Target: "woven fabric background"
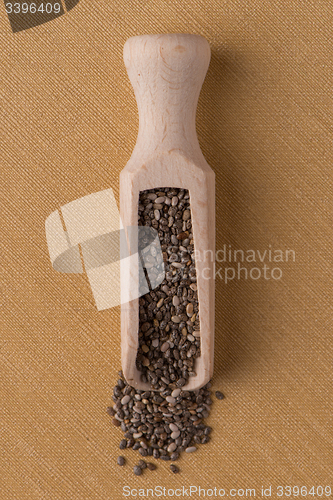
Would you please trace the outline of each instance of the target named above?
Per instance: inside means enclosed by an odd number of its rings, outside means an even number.
[[[159,484],[168,488],[196,485],[205,488],[256,488],[256,497],[261,496],[261,487],[272,486],[272,497],[277,499],[276,486],[333,486],[332,331],[333,238],[332,169],[333,95],[332,3],[322,0],[250,0],[245,2],[228,0],[137,0],[82,0],[72,11],[48,23],[13,35],[4,8],[0,5],[1,262],[1,335],[0,500],[121,500],[123,486],[152,488]],[[217,249],[294,250],[296,259],[276,263],[265,261],[269,267],[279,266],[283,276],[278,279],[216,279],[216,330],[214,388],[224,391],[226,399],[214,402],[208,422],[213,428],[212,441],[178,461],[183,474],[172,475],[166,462],[158,462],[158,470],[136,478],[131,470],[139,458],[137,452],[124,450],[129,466],[121,468],[115,464],[122,432],[113,427],[105,411],[120,367],[120,308],[97,312],[86,275],[60,274],[51,268],[45,236],[44,221],[58,206],[111,186],[119,203],[118,178],[135,145],[138,123],[136,101],[122,61],[123,44],[133,34],[185,32],[204,35],[211,45],[212,59],[198,104],[197,131],[203,153],[216,174]],[[264,266],[259,262],[246,264],[247,268]],[[217,263],[222,269],[235,264]]]

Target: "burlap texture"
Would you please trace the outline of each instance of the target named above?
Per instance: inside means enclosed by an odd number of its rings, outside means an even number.
[[[261,487],[272,485],[272,498],[277,498],[276,486],[329,486],[333,470],[332,447],[332,184],[332,5],[326,1],[162,1],[111,1],[83,0],[69,13],[39,27],[13,34],[3,6],[0,10],[1,69],[0,73],[1,193],[1,393],[0,500],[83,500],[120,499],[123,485],[172,488],[194,485],[204,488],[256,488],[256,496],[261,496]],[[139,457],[137,452],[125,451],[129,466],[121,468],[115,464],[121,432],[113,427],[104,409],[111,403],[111,390],[120,368],[120,308],[97,312],[86,275],[64,275],[52,270],[45,238],[44,221],[58,206],[111,186],[119,203],[118,178],[135,145],[138,123],[136,104],[121,56],[125,39],[136,34],[186,32],[204,35],[211,45],[212,59],[198,105],[197,128],[202,151],[216,174],[217,249],[283,250],[294,249],[296,260],[265,264],[282,269],[281,279],[243,278],[224,282],[225,267],[237,264],[216,263],[222,277],[216,278],[216,329],[214,387],[223,391],[227,399],[215,402],[208,423],[214,428],[211,442],[179,460],[182,475],[172,476],[167,462],[158,462],[158,470],[136,478],[131,471]],[[263,263],[245,263],[248,270]]]

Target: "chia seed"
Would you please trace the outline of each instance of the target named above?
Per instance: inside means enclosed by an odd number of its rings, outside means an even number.
[[[215,395],[218,400],[221,400],[225,398],[223,397],[225,397],[223,393],[219,391],[217,391],[216,390]]]
[[[133,471],[135,475],[139,475],[138,476],[142,474],[142,469],[137,465],[133,467]]]

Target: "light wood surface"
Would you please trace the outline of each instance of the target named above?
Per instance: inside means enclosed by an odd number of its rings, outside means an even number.
[[[124,227],[137,226],[139,191],[161,187],[173,187],[189,189],[195,252],[198,257],[196,263],[201,339],[201,356],[195,362],[196,376],[190,378],[185,388],[191,390],[202,387],[211,378],[213,370],[214,348],[214,304],[215,216],[215,174],[203,157],[196,134],[195,119],[198,97],[210,62],[210,46],[202,36],[185,34],[141,35],[128,39],[124,47],[124,59],[128,74],[134,90],[139,112],[139,131],[136,145],[130,159],[120,175],[120,212]],[[121,334],[122,368],[128,383],[139,389],[149,389],[151,385],[140,382],[140,373],[135,366],[138,344],[138,298],[121,305]],[[123,264],[121,287],[136,286],[138,271],[133,259]],[[130,264],[131,269],[123,269]]]

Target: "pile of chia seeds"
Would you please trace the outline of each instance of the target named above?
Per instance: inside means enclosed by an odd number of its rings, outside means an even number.
[[[112,423],[123,431],[124,435],[119,445],[119,449],[131,448],[139,453],[143,457],[151,457],[165,461],[176,461],[182,452],[196,452],[198,444],[208,443],[210,439],[211,428],[204,423],[204,418],[208,418],[212,401],[210,395],[211,382],[199,390],[191,391],[186,391],[179,388],[175,389],[168,388],[160,392],[137,390],[127,384],[120,371],[121,376],[113,390],[113,397],[114,405],[106,410],[112,418]]]

